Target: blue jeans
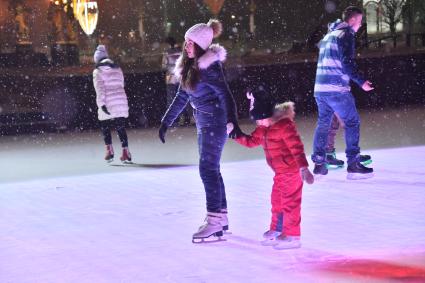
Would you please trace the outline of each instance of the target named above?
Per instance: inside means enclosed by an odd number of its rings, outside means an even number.
[[[226,126],[216,126],[214,127],[207,127],[198,129],[198,142],[200,159],[199,162],[199,168],[200,176],[204,185],[206,194],[207,212],[219,212],[223,209],[227,209],[227,204],[223,179],[220,170],[220,159],[227,137]]]
[[[351,93],[343,93],[336,95],[323,95],[315,97],[318,108],[318,121],[316,130],[314,136],[313,154],[312,157],[313,162],[319,164],[324,163],[326,159],[326,149],[329,131],[331,124],[334,112],[338,115],[343,122],[345,129],[346,155],[348,164],[350,164],[357,161],[357,157],[360,152],[359,142],[360,132],[360,119],[355,104],[355,100]]]

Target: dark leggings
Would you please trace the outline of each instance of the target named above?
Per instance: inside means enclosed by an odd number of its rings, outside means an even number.
[[[125,128],[126,122],[126,118],[116,118],[108,120],[100,121],[100,124],[102,132],[104,139],[105,145],[109,145],[112,144],[112,140],[111,131],[112,128],[115,128],[118,134],[118,136],[121,142],[122,147],[128,147],[128,139],[127,134]]]

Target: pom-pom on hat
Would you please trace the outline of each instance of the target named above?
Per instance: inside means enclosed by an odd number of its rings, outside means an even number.
[[[188,29],[185,35],[185,40],[191,40],[201,47],[205,51],[212,43],[213,38],[217,38],[222,32],[222,25],[220,21],[216,19],[210,19],[207,24],[201,23],[195,25]]]
[[[265,90],[263,86],[259,86],[252,92],[247,92],[247,98],[251,100],[250,109],[250,118],[254,120],[260,120],[272,117],[274,112],[274,104],[269,95]]]
[[[102,59],[108,58],[108,54],[105,45],[98,45],[95,51],[94,56],[94,61],[97,65]]]

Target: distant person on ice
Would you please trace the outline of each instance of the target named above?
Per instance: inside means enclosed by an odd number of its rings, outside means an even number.
[[[106,147],[106,152],[105,159],[108,163],[113,161],[114,156],[114,152],[112,144],[111,129],[116,129],[119,138],[121,142],[122,150],[122,155],[119,159],[124,163],[131,163],[131,155],[128,146],[128,139],[125,127],[126,125],[126,119],[129,115],[129,108],[126,94],[124,88],[124,77],[121,68],[112,61],[109,57],[105,46],[100,44],[96,49],[94,56],[95,68],[93,72],[93,81],[96,94],[96,101],[98,108],[98,117],[104,140]]]
[[[206,24],[201,23],[193,26],[186,32],[183,53],[177,61],[175,72],[179,79],[180,86],[174,99],[163,117],[159,133],[159,137],[164,144],[165,140],[165,133],[189,102],[192,106],[196,123],[200,158],[199,163],[199,172],[206,192],[207,214],[206,221],[193,236],[193,242],[200,241],[211,236],[221,236],[224,230],[228,230],[227,207],[225,188],[220,170],[220,159],[227,136],[227,127],[232,129],[228,136],[234,138],[240,134],[240,129],[238,125],[235,102],[226,81],[222,65],[226,58],[226,50],[218,44],[212,44],[212,39],[221,35],[222,25],[218,20],[211,20]]]
[[[329,134],[329,129],[335,112],[343,122],[345,129],[345,135],[348,179],[361,179],[373,177],[373,169],[364,166],[361,159],[359,143],[360,131],[360,119],[355,105],[355,101],[350,88],[350,80],[352,80],[360,86],[364,91],[371,91],[373,88],[370,82],[362,78],[358,71],[355,61],[355,34],[361,26],[362,22],[362,10],[356,7],[351,6],[346,8],[343,14],[343,21],[339,20],[330,25],[329,31],[320,43],[320,49],[318,61],[314,91],[314,95],[318,109],[318,121],[316,130],[314,136],[314,140],[312,160],[315,163],[314,174],[321,175],[328,174],[326,154],[326,147]]]
[[[308,168],[308,164],[304,150],[304,146],[298,133],[294,122],[295,112],[293,102],[287,102],[276,106],[276,111],[274,114],[274,105],[263,91],[257,91],[253,94],[248,92],[248,96],[251,100],[250,115],[257,125],[254,131],[249,135],[243,135],[235,140],[239,143],[247,147],[255,147],[260,145],[263,147],[268,165],[271,167],[275,174],[271,197],[272,210],[271,223],[268,231],[263,234],[264,241],[261,244],[273,246],[276,249],[288,249],[299,248],[301,245],[300,239],[301,207],[303,180],[310,184],[314,183],[314,177]]]

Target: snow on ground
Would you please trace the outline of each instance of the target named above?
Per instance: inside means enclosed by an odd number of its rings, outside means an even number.
[[[287,251],[277,251],[259,244],[262,233],[268,228],[270,213],[269,201],[273,174],[266,165],[261,149],[248,150],[229,141],[223,158],[222,171],[227,189],[231,235],[225,235],[226,241],[207,244],[191,244],[191,236],[202,222],[205,214],[205,198],[196,163],[197,159],[193,128],[177,129],[168,135],[166,145],[158,143],[155,130],[130,132],[130,141],[136,162],[135,166],[105,166],[101,160],[103,153],[97,133],[51,135],[47,141],[40,142],[40,136],[3,137],[0,157],[11,162],[1,162],[0,198],[0,282],[235,282],[425,282],[425,149],[420,117],[422,112],[413,113],[410,119],[391,119],[400,113],[389,111],[382,113],[364,113],[361,119],[375,122],[363,128],[363,146],[373,157],[376,177],[368,180],[346,181],[344,170],[335,170],[311,186],[304,185],[302,212],[302,249]],[[313,118],[300,119],[298,123],[309,153]],[[339,137],[338,149],[344,149]],[[253,129],[247,123],[245,129]]]

